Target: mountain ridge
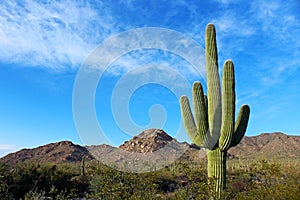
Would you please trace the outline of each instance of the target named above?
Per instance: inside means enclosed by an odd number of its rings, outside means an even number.
[[[80,162],[84,156],[86,160],[100,159],[106,156],[106,159],[111,159],[112,162],[117,162],[128,158],[127,155],[142,156],[146,154],[154,154],[164,148],[166,148],[168,153],[161,151],[161,156],[172,156],[172,154],[181,153],[180,158],[175,157],[171,159],[176,159],[198,161],[203,159],[204,155],[199,156],[200,148],[193,144],[189,144],[185,142],[180,143],[161,129],[148,129],[135,136],[130,140],[125,142],[118,147],[114,147],[107,145],[100,145],[82,146],[75,144],[70,141],[64,141],[56,142],[29,149],[23,149],[0,158],[0,163],[15,167],[18,163],[27,161],[65,163],[72,162]],[[229,158],[250,159],[256,158],[260,156],[269,159],[284,159],[288,158],[295,159],[300,159],[300,136],[289,135],[279,132],[275,132],[271,133],[264,133],[254,136],[245,136],[242,140],[240,144],[228,150]],[[131,152],[131,154],[125,153],[127,152]]]

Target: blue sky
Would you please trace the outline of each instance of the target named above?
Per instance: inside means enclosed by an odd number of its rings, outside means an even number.
[[[289,134],[300,135],[300,100],[300,1],[266,1],[256,0],[247,2],[239,0],[191,1],[176,0],[172,1],[104,0],[69,0],[63,1],[8,0],[0,2],[0,134],[0,156],[17,150],[68,139],[79,144],[84,144],[81,139],[83,133],[78,133],[77,126],[73,119],[72,98],[77,72],[89,56],[102,42],[115,35],[135,28],[158,27],[176,31],[196,41],[200,46],[204,47],[204,27],[211,22],[216,24],[220,72],[225,59],[232,59],[235,65],[236,77],[237,107],[243,104],[249,104],[251,108],[251,116],[246,135],[250,136],[265,132],[280,131]],[[166,66],[176,71],[191,84],[197,80],[206,81],[193,70],[188,62],[174,54],[155,49],[139,49],[118,58],[103,74],[95,94],[95,111],[98,121],[111,143],[117,146],[139,132],[124,133],[122,125],[117,126],[111,109],[112,95],[118,82],[129,75],[135,80],[145,80],[144,84],[133,92],[125,106],[130,113],[132,120],[140,129],[148,128],[152,118],[155,125],[166,130],[169,134],[175,137],[181,122],[180,110],[177,97],[170,90],[170,85],[164,86],[150,82],[152,77],[164,79],[157,74],[151,74],[151,69],[156,68],[157,73]],[[149,117],[149,107],[159,104],[165,109],[156,111],[159,117]],[[180,85],[178,77],[166,77],[178,87]],[[181,136],[186,133],[179,132]]]

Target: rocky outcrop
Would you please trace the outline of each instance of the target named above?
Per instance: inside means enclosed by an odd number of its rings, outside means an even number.
[[[121,145],[118,147],[120,148],[127,151],[131,152],[142,153],[148,153],[156,151],[164,147],[165,145],[170,144],[173,139],[173,138],[163,131],[164,130],[158,129],[149,129],[142,132],[138,135],[133,137],[130,141],[126,141]]]

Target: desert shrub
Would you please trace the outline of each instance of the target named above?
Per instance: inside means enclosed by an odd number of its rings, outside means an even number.
[[[184,199],[209,199],[213,188],[207,180],[206,166],[200,162],[196,163],[176,162],[171,165],[156,171],[141,174],[121,172],[100,163],[92,162],[86,164],[86,172],[84,176],[80,175],[80,164],[45,164],[29,163],[25,162],[10,170],[0,165],[0,199],[9,200],[13,197],[16,199],[39,199],[48,198],[62,200],[82,198],[91,199]],[[222,195],[222,199],[226,200],[237,199],[254,200],[267,199],[298,199],[300,192],[300,169],[299,165],[291,164],[287,165],[286,162],[272,162],[264,160],[259,160],[258,162],[248,163],[240,163],[234,167],[229,166],[227,181],[227,188]]]
[[[7,183],[5,181],[3,178],[4,177],[0,175],[0,199],[3,200],[12,200],[13,198],[12,194],[9,192]]]
[[[29,192],[25,194],[24,200],[45,200],[47,199],[45,195],[45,192],[44,191],[40,191],[33,190],[29,191]]]
[[[64,196],[68,196],[68,195],[73,198],[82,197],[86,191],[87,191],[89,186],[89,182],[87,178],[85,176],[81,176],[80,174],[80,170],[78,170],[75,164],[63,164],[57,166],[52,175],[50,184],[52,189],[51,190],[51,196],[55,196],[56,197],[57,195]]]
[[[8,184],[9,184],[10,175],[9,175],[7,166],[4,165],[0,163],[0,199],[3,200],[9,200],[13,199],[13,197],[11,193],[9,192],[9,188]]]
[[[156,185],[150,181],[139,174],[122,172],[101,164],[94,167],[94,174],[90,182],[90,188],[91,194],[88,195],[89,198],[104,199],[155,199]]]
[[[62,164],[58,165],[49,163],[39,164],[31,162],[26,162],[19,165],[11,171],[12,181],[11,179],[10,190],[15,199],[25,198],[25,194],[30,195],[45,192],[45,196],[55,198],[59,195],[66,194],[73,194],[75,199],[77,197],[82,197],[89,186],[88,181],[80,177],[80,172],[74,164]]]
[[[206,169],[206,167],[204,163],[192,164],[183,163],[179,163],[179,168],[178,166],[179,172],[178,170],[178,176],[182,177],[178,180],[185,180],[175,192],[174,198],[172,199],[178,199],[182,200],[189,199],[194,200],[198,200],[217,199],[217,197],[210,196],[212,195],[210,194],[214,194],[214,187],[211,183],[215,182],[212,180],[208,180]],[[226,190],[224,190],[221,199],[227,199],[228,193]]]
[[[37,169],[39,166],[35,164],[31,163],[23,163],[25,164],[20,164],[15,168],[11,171],[12,177],[13,177],[12,182],[10,186],[10,190],[16,200],[17,199],[24,198],[25,194],[28,193],[34,189],[35,185],[37,185],[37,178],[38,174]]]
[[[300,176],[299,165],[293,165],[293,167],[287,167],[284,163],[276,162],[272,162],[264,160],[260,160],[251,164],[247,163],[236,168],[228,171],[227,183],[227,189],[222,192],[221,199],[250,199],[258,200],[263,199],[298,199],[300,192]],[[184,170],[178,171],[176,172],[187,179],[187,184],[183,184],[174,192],[176,196],[172,199],[209,199],[214,198],[208,195],[213,189],[207,180],[207,176],[205,170],[205,166],[199,164],[199,166],[191,167],[184,167]]]
[[[300,182],[300,177],[295,174],[291,173],[289,174],[285,172],[286,170],[282,164],[276,162],[272,162],[264,160],[259,161],[254,163],[250,168],[251,169],[247,177],[248,181],[248,186],[241,191],[236,194],[235,199],[256,200],[271,199],[278,200],[283,199],[287,200],[289,199],[293,200],[299,198],[300,190],[299,184]]]

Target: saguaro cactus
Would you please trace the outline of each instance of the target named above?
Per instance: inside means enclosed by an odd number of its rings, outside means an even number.
[[[85,176],[85,156],[82,157],[81,168],[81,175],[84,176]]]
[[[194,82],[192,89],[192,94],[194,110],[194,114],[193,116],[187,96],[182,96],[180,100],[180,104],[184,125],[189,136],[195,144],[204,148],[208,149],[207,157],[208,159],[208,177],[210,177],[215,188],[216,197],[220,198],[221,191],[226,187],[226,159],[228,149],[235,146],[240,142],[244,135],[247,127],[250,111],[249,105],[243,105],[240,109],[236,122],[235,121],[235,84],[234,67],[232,61],[230,60],[225,61],[223,68],[222,83],[222,87],[221,89],[218,68],[218,60],[215,28],[213,24],[208,24],[206,28],[206,59],[207,81],[207,96],[204,94],[202,86],[200,82]]]

